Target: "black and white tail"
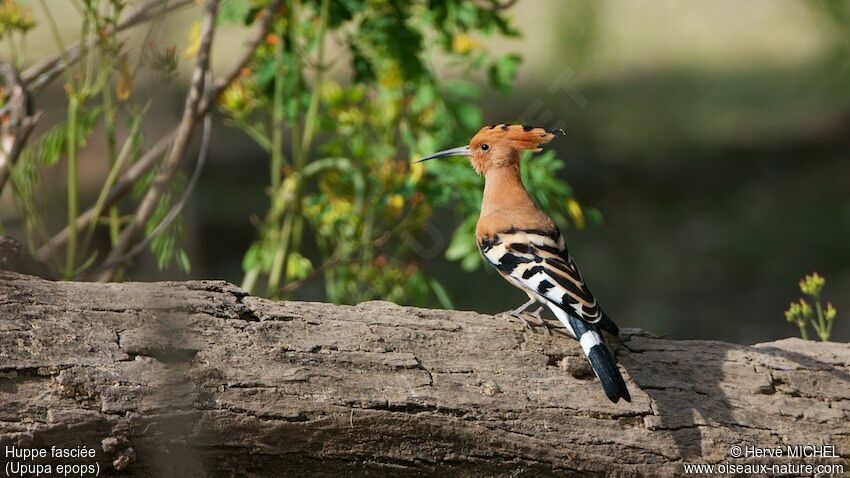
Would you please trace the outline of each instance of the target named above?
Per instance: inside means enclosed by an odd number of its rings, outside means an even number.
[[[555,304],[548,303],[549,307],[564,325],[579,341],[584,352],[588,359],[595,374],[600,381],[605,394],[612,402],[617,403],[621,397],[627,402],[631,401],[630,395],[616,362],[610,351],[603,341],[596,324],[591,324],[576,318],[566,312]]]
[[[629,393],[613,357],[600,336],[600,329],[617,336],[618,328],[604,313],[580,275],[578,268],[567,250],[564,239],[555,226],[548,230],[511,228],[497,233],[493,236],[479,236],[479,247],[483,257],[510,282],[540,302],[548,306],[564,326],[580,343],[608,398],[615,403],[621,398],[630,401]]]

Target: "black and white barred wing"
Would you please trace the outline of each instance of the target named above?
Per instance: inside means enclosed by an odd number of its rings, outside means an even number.
[[[557,232],[512,230],[498,234],[494,237],[483,239],[479,245],[480,249],[486,260],[516,286],[528,292],[542,303],[553,303],[569,314],[590,323],[596,323],[603,317],[596,300],[582,279],[578,269],[566,249],[563,237]]]
[[[622,376],[610,351],[605,345],[599,332],[600,328],[616,335],[617,327],[600,309],[595,299],[583,281],[574,262],[567,252],[562,236],[556,230],[548,234],[543,231],[522,231],[512,230],[481,239],[479,247],[483,255],[508,280],[542,303],[547,305],[571,335],[578,340],[607,396],[613,403],[622,398],[630,402],[630,396]]]

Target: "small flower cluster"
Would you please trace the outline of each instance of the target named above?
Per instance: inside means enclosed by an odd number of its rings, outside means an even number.
[[[828,341],[831,335],[832,328],[838,312],[829,301],[824,309],[821,303],[821,294],[825,285],[825,279],[815,272],[806,276],[798,283],[802,293],[810,297],[814,305],[814,309],[805,299],[801,298],[796,302],[791,303],[785,313],[786,320],[790,323],[797,325],[803,339],[808,339],[807,324],[811,323],[821,341]]]
[[[33,28],[35,24],[31,10],[21,5],[13,0],[0,0],[0,39],[8,33],[15,31],[24,33]]]

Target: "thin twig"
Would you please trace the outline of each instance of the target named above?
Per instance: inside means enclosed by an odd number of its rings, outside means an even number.
[[[203,116],[209,113],[216,100],[221,94],[239,74],[241,70],[251,59],[255,50],[265,38],[271,27],[274,14],[281,5],[283,0],[275,0],[259,15],[262,21],[252,37],[246,43],[246,47],[222,79],[216,81],[212,94],[204,98],[198,109],[198,117]],[[109,193],[104,201],[104,209],[114,205],[128,193],[134,184],[156,165],[160,158],[170,146],[176,133],[172,131],[164,136],[123,174]],[[56,250],[64,245],[70,235],[67,227],[52,238],[38,250],[36,255],[39,260],[46,261],[52,257]],[[87,227],[92,221],[96,220],[94,206],[79,216],[76,225],[78,231]]]
[[[104,262],[100,267],[101,270],[109,269],[123,263],[127,262],[145,250],[150,243],[160,234],[169,227],[182,211],[196,186],[208,156],[210,143],[212,123],[212,114],[207,114],[204,118],[202,137],[200,149],[194,172],[179,201],[175,204],[172,207],[155,228],[138,244],[129,251],[121,256]],[[209,86],[211,82],[211,75],[207,71],[207,79],[204,83]]]
[[[173,132],[164,136],[124,173],[107,195],[103,203],[104,209],[115,204],[131,190],[133,185],[147,173],[158,161],[170,146],[174,136]],[[69,228],[67,226],[37,250],[36,257],[44,263],[51,258],[55,252],[65,244],[69,236]],[[77,231],[84,229],[97,219],[97,213],[96,206],[94,206],[79,216],[75,224]]]
[[[97,278],[101,281],[109,281],[119,263],[115,261],[126,254],[155,211],[161,198],[170,186],[171,180],[179,168],[184,156],[199,116],[199,107],[201,103],[210,65],[210,53],[215,29],[218,0],[207,0],[201,28],[201,42],[189,92],[186,99],[182,120],[177,129],[173,143],[165,158],[163,166],[140,203],[133,218],[122,230],[118,242],[104,260],[104,264],[109,264]]]

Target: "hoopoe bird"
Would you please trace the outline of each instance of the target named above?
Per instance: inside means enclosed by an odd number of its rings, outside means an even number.
[[[446,150],[423,157],[418,162],[452,156],[466,156],[477,173],[484,176],[485,184],[480,214],[476,228],[477,244],[482,255],[507,281],[527,294],[530,300],[510,313],[517,316],[535,303],[542,304],[535,314],[537,318],[544,304],[551,310],[569,334],[579,342],[608,398],[615,403],[621,398],[629,402],[630,396],[616,362],[602,338],[600,329],[617,336],[618,328],[602,309],[582,278],[557,226],[535,203],[523,185],[520,174],[520,152],[524,150],[541,151],[540,146],[552,140],[556,133],[564,134],[563,130],[549,130],[531,126],[499,124],[484,127],[473,137],[468,145]]]

